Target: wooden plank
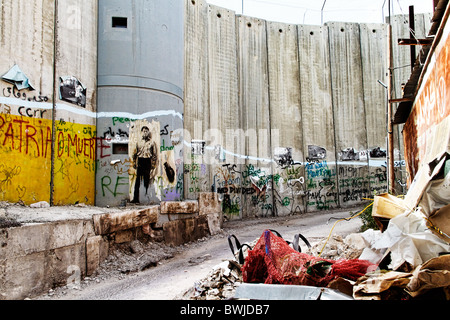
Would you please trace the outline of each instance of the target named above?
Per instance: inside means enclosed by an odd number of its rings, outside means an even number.
[[[403,97],[405,98],[391,99],[390,98],[389,103],[397,103],[406,102],[413,101],[415,100],[411,97]]]
[[[433,43],[433,39],[407,39],[409,38],[404,39],[400,38],[402,39],[398,39],[398,45],[414,45],[427,46],[432,44]]]

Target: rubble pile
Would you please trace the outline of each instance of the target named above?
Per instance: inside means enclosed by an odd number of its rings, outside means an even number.
[[[138,240],[135,240],[129,243],[119,244],[115,244],[110,248],[108,257],[95,272],[95,275],[101,275],[106,274],[116,276],[142,271],[156,266],[161,261],[172,258],[177,251],[177,248],[165,245],[165,244],[157,242],[149,242],[145,243]]]
[[[337,260],[344,259],[358,259],[363,251],[366,243],[362,237],[358,234],[351,234],[344,238],[338,235],[333,235],[328,241],[325,239],[312,246],[306,253],[307,253],[313,256],[320,256],[325,259]]]
[[[214,268],[207,276],[207,277],[195,283],[193,288],[189,290],[183,295],[182,299],[191,300],[226,300],[234,297],[236,289],[242,282],[242,277],[241,266],[233,260],[223,262]]]

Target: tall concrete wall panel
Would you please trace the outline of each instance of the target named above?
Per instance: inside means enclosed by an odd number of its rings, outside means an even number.
[[[95,203],[96,141],[97,82],[97,2],[86,0],[81,1],[71,0],[57,0],[57,22],[55,66],[56,82],[56,101],[57,105],[54,116],[55,120],[55,164],[53,180],[54,187],[53,204],[58,205],[66,205],[80,202],[92,205]]]
[[[1,97],[0,112],[0,153],[1,167],[0,200],[4,201],[32,203],[36,200],[50,202],[51,187],[52,146],[53,89],[54,29],[54,1],[45,0],[41,1],[35,1],[31,6],[29,1],[4,0],[0,2],[2,10],[0,29],[1,36],[0,45],[2,56],[0,60],[0,72],[3,77],[15,64],[19,67],[29,80],[35,90],[28,88],[20,89],[12,83],[0,80]],[[27,139],[25,133],[25,125],[33,128],[38,133],[38,137],[27,148]],[[39,101],[44,100],[48,103],[41,109],[37,103],[32,103],[35,97]]]
[[[305,171],[306,211],[327,210],[339,207],[337,184],[333,110],[331,83],[331,75],[328,26],[317,26],[299,25],[298,30],[300,73],[301,106],[302,106],[303,147],[306,157]]]
[[[387,90],[379,83],[388,84],[388,61],[386,58],[388,50],[387,31],[387,25],[383,24],[360,24],[362,67],[364,78],[363,82],[367,140],[367,157],[369,160],[369,174],[367,178],[369,182],[370,194],[386,192],[387,187],[387,176],[386,171],[383,167],[387,160]]]
[[[199,85],[186,84],[186,98],[185,118],[190,119],[187,128],[195,142],[185,141],[186,148],[196,154],[185,158],[194,161],[190,167],[185,166],[185,182],[191,186],[185,192],[187,198],[196,199],[198,192],[209,188],[220,193],[225,214],[230,218],[257,216],[300,214],[306,212],[351,207],[362,203],[374,193],[386,192],[387,184],[386,159],[386,116],[387,92],[379,82],[387,83],[387,26],[380,24],[364,24],[332,22],[322,26],[293,25],[238,15],[231,11],[207,4],[202,1],[187,1],[186,51],[189,55],[185,82],[201,80]]]
[[[243,144],[238,142],[233,134],[237,130],[241,128],[241,122],[239,106],[238,70],[237,53],[236,24],[235,14],[233,11],[214,6],[210,6],[209,11],[209,41],[208,45],[209,55],[210,121],[210,128],[217,130],[217,134],[212,135],[216,139],[215,143],[221,147],[222,151],[219,155],[219,161],[230,163],[237,163],[240,161],[234,154],[243,154]]]
[[[2,142],[0,149],[2,168],[2,182],[0,188],[0,200],[29,204],[40,201],[46,201],[58,205],[79,203],[93,204],[95,197],[95,129],[96,107],[96,57],[97,53],[96,32],[96,21],[97,17],[96,2],[60,0],[56,1],[11,1],[5,0],[0,2],[2,7],[1,30],[1,53],[0,72],[2,76],[0,83],[1,97],[0,133]],[[29,86],[22,86],[22,82],[15,82],[23,74],[28,80]]]
[[[244,139],[239,101],[237,36],[236,19],[234,11],[229,10],[214,6],[209,6],[209,34],[208,41],[209,65],[210,129],[205,138],[211,164],[212,180],[212,190],[219,193],[222,199],[223,212],[229,219],[242,218],[241,201],[241,167],[246,161],[240,156],[244,154]]]
[[[302,165],[304,161],[302,127],[302,112],[300,102],[300,86],[298,40],[297,25],[274,22],[267,22],[269,74],[269,88],[271,123],[271,137],[274,162],[273,174],[279,179],[273,186],[274,200],[274,213],[280,215],[299,214],[305,212],[305,207],[303,195],[304,169]]]
[[[211,176],[211,169],[206,167],[210,163],[206,157],[213,156],[212,152],[206,153],[205,149],[206,143],[204,139],[204,134],[210,127],[209,87],[208,30],[208,12],[209,8],[205,0],[195,0],[197,1],[185,0],[186,17],[185,28],[185,90],[184,101],[185,105],[184,122],[185,133],[184,138],[184,193],[186,199],[194,200],[198,199],[200,192],[210,192],[212,183]]]
[[[241,177],[242,187],[242,204],[244,216],[262,216],[272,214],[273,207],[272,188],[272,165],[271,161],[272,157],[270,135],[271,131],[270,120],[269,83],[267,37],[266,22],[260,19],[243,16],[237,16],[238,34],[239,69],[240,99],[242,126],[245,142],[245,155],[252,155],[250,159],[245,159],[245,163],[242,167]]]
[[[336,148],[338,165],[337,169],[340,205],[345,207],[361,203],[363,199],[369,196],[369,185],[366,177],[368,176],[367,139],[365,120],[365,110],[362,65],[360,34],[359,24],[353,23],[332,22],[326,24],[329,26],[330,52],[334,113]]]

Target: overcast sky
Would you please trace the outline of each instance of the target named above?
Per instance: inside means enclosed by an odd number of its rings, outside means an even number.
[[[244,15],[261,18],[266,20],[298,24],[305,24],[320,25],[322,21],[322,8],[325,2],[323,13],[323,22],[334,21],[356,22],[379,23],[384,22],[383,16],[388,16],[388,7],[389,0],[207,0],[208,3],[233,10],[238,14],[242,14],[242,6]],[[427,13],[433,11],[433,0],[391,0],[392,14],[409,14],[409,6],[414,6],[415,13]]]

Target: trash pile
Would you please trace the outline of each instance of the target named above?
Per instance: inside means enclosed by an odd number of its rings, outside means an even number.
[[[372,215],[382,231],[360,234],[369,243],[359,258],[367,260],[378,265],[378,270],[359,279],[355,285],[353,295],[355,299],[377,299],[381,300],[402,298],[407,299],[441,299],[450,300],[450,192],[449,155],[446,153],[428,165],[422,166],[411,185],[406,196],[402,199],[385,194],[375,197]]]
[[[303,239],[308,246],[307,254],[298,249],[298,243],[286,241],[272,230],[265,230],[260,238],[249,244],[241,245],[234,235],[228,238],[231,249],[236,259],[223,262],[210,273],[207,278],[197,283],[188,298],[204,300],[217,299],[234,299],[241,283],[245,288],[245,293],[252,292],[258,296],[270,297],[271,293],[283,294],[310,290],[315,287],[331,290],[345,294],[349,298],[360,300],[402,300],[425,299],[450,300],[450,193],[449,154],[444,154],[439,160],[422,167],[417,174],[407,194],[403,199],[387,194],[376,196],[373,203],[372,215],[381,230],[370,229],[362,233],[348,235],[347,237],[333,236],[313,246]],[[236,251],[231,241],[233,237],[236,241]],[[290,286],[295,286],[295,290],[283,289]],[[267,289],[266,295],[260,293]]]

